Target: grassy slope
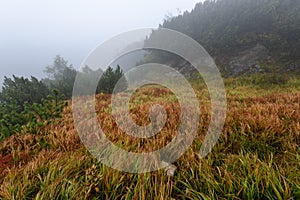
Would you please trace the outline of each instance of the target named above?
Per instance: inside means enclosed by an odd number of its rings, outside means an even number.
[[[64,118],[33,135],[25,132],[13,136],[0,143],[0,199],[90,199],[94,198],[105,199],[259,199],[287,199],[291,197],[300,198],[300,111],[300,95],[299,80],[293,79],[284,86],[270,86],[266,88],[256,87],[239,79],[226,80],[228,95],[228,109],[226,122],[223,134],[211,153],[204,159],[199,158],[198,153],[208,125],[209,113],[209,100],[206,89],[202,89],[201,85],[195,86],[200,102],[200,106],[202,113],[197,138],[190,149],[175,163],[177,170],[173,177],[168,177],[164,170],[145,174],[128,174],[111,169],[96,161],[87,151],[82,144],[73,125],[71,107],[66,108]],[[108,95],[99,95],[96,108],[102,125],[107,133],[109,138],[123,147],[137,151],[144,151],[162,147],[167,142],[177,121],[176,114],[171,118],[163,135],[159,135],[152,140],[134,140],[120,133],[111,119],[110,110],[107,106],[110,98]],[[148,118],[146,114],[151,101],[162,102],[168,112],[178,113],[178,105],[173,95],[163,88],[144,88],[138,92],[132,102],[136,103],[132,109],[133,119],[135,115],[137,123],[146,124]],[[136,144],[131,146],[126,144]]]

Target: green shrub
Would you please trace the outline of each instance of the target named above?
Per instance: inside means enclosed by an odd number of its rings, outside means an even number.
[[[26,101],[23,105],[23,111],[19,112],[20,106],[14,101],[10,101],[13,103],[0,103],[0,118],[1,116],[0,125],[0,141],[14,134],[19,132],[24,129],[31,133],[35,133],[41,128],[48,124],[53,122],[54,119],[62,117],[61,115],[63,110],[64,106],[66,106],[66,102],[62,101],[64,95],[59,95],[58,90],[53,90],[53,95],[48,95],[47,99],[42,99],[40,103],[36,103],[30,104]]]

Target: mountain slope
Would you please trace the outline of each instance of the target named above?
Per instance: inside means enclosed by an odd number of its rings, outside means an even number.
[[[225,74],[233,76],[248,73],[267,71],[279,72],[288,71],[296,71],[300,73],[300,1],[290,0],[218,0],[214,1],[206,1],[203,3],[198,3],[192,11],[164,21],[160,27],[167,28],[179,31],[188,35],[200,43],[210,54],[214,58],[221,71]],[[263,48],[263,56],[259,55]],[[265,68],[266,65],[271,67],[271,69]],[[151,36],[147,42],[151,41]],[[247,58],[241,60],[240,57]]]

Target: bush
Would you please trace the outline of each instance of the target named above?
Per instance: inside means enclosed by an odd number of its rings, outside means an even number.
[[[37,103],[41,103],[42,99],[48,97],[46,96],[50,94],[50,92],[45,84],[40,81],[36,78],[32,76],[31,79],[20,77],[13,76],[13,78],[12,79],[7,77],[4,78],[4,81],[1,94],[0,95],[0,102],[12,105],[16,104],[18,107],[16,111],[19,113],[23,111],[24,107],[23,106],[26,101],[30,104]]]
[[[23,129],[29,130],[29,132],[34,133],[38,130],[37,129],[45,126],[50,123],[52,123],[54,119],[62,117],[61,115],[64,107],[67,105],[66,102],[62,101],[64,95],[59,95],[57,90],[53,90],[53,95],[48,95],[47,99],[42,99],[40,103],[35,103],[31,104],[26,102],[22,105],[23,111],[19,113],[17,111],[22,109],[15,101],[11,101],[11,103],[0,103],[0,118],[1,116],[0,125],[0,141],[14,134],[19,132]]]

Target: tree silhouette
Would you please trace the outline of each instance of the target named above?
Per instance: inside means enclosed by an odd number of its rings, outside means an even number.
[[[123,76],[124,74],[122,70],[118,64],[115,70],[113,70],[113,68],[109,66],[103,74],[99,82],[97,90],[97,93],[103,92],[104,93],[109,93],[109,94],[113,93],[114,89],[118,82],[119,81],[120,81],[117,88],[116,87],[115,92],[120,92],[126,90],[128,86],[126,78]]]

